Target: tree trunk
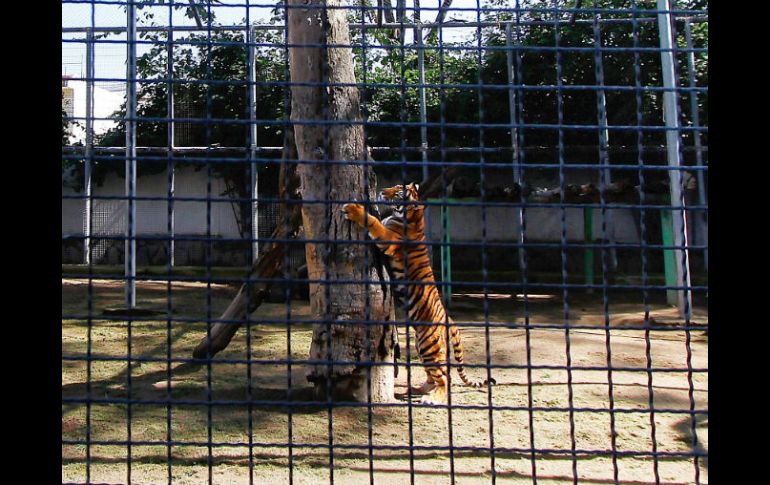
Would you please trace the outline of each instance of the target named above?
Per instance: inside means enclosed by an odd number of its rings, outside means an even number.
[[[378,282],[385,277],[369,246],[354,242],[365,239],[366,233],[344,219],[341,208],[346,201],[364,199],[365,169],[361,164],[323,163],[327,161],[366,160],[363,127],[347,123],[361,121],[358,89],[350,86],[314,86],[307,83],[355,83],[351,47],[324,48],[326,44],[351,45],[345,11],[341,9],[321,10],[321,6],[340,7],[340,0],[289,0],[288,27],[289,54],[291,82],[304,85],[292,85],[292,118],[299,159],[319,163],[300,163],[298,169],[303,201],[302,218],[305,235],[311,241],[326,240],[330,242],[307,242],[306,247],[311,309],[316,318],[325,322],[314,326],[310,359],[328,362],[309,366],[307,379],[315,384],[317,398],[325,398],[330,390],[332,399],[364,402],[368,400],[367,371],[371,368],[371,401],[376,402],[393,401],[394,366],[368,363],[393,363],[396,328],[392,325],[371,325],[345,322],[370,320],[393,321],[394,309],[390,292]],[[375,201],[375,184],[369,167],[369,199]],[[335,283],[340,280],[353,281],[368,280],[372,283]],[[325,120],[339,123],[325,126],[317,122]],[[330,201],[326,203],[312,203],[308,201]]]

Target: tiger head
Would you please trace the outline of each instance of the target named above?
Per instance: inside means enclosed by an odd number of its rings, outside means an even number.
[[[380,201],[388,203],[392,210],[393,214],[401,217],[414,211],[414,210],[423,208],[421,204],[401,204],[398,202],[415,202],[420,200],[419,193],[419,184],[413,183],[406,185],[399,185],[381,190],[379,196]]]

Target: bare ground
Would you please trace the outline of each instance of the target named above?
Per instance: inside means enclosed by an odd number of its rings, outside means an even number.
[[[452,410],[407,405],[407,379],[415,386],[423,383],[423,369],[401,365],[396,390],[401,406],[364,408],[306,405],[313,398],[301,364],[274,364],[269,361],[306,358],[311,337],[307,303],[264,304],[257,313],[262,320],[284,320],[291,311],[290,342],[287,324],[253,324],[248,335],[243,328],[209,367],[166,361],[167,355],[186,360],[207,328],[202,321],[168,323],[167,317],[131,322],[79,318],[121,304],[123,284],[95,279],[91,287],[80,280],[62,280],[62,310],[65,315],[62,324],[62,440],[92,442],[62,445],[62,481],[80,482],[128,483],[128,440],[131,444],[130,483],[214,483],[229,484],[254,483],[328,484],[331,464],[335,483],[366,483],[371,474],[377,484],[407,484],[413,471],[416,484],[446,484],[453,469],[457,484],[491,483],[493,468],[498,483],[540,483],[544,484],[589,483],[653,484],[657,482],[671,484],[708,483],[708,460],[687,455],[708,450],[707,337],[703,329],[685,332],[675,311],[661,302],[648,305],[655,324],[667,329],[644,332],[642,295],[609,295],[610,322],[605,322],[602,295],[569,294],[569,323],[581,329],[546,328],[564,323],[565,306],[560,295],[541,295],[528,299],[528,322],[538,328],[524,329],[524,303],[514,295],[489,295],[485,312],[483,294],[456,294],[450,312],[457,322],[490,322],[490,363],[509,367],[491,369],[498,384],[489,393],[462,386],[455,372],[451,404],[478,407]],[[170,295],[174,319],[217,318],[235,292],[231,286],[195,283],[141,282],[136,298],[144,305],[165,311]],[[463,328],[467,363],[486,363],[484,327]],[[693,323],[707,325],[707,311],[696,306]],[[129,372],[125,361],[130,349],[131,357],[161,361],[135,361]],[[468,368],[472,378],[486,375],[484,368]],[[99,400],[141,400],[130,405]],[[572,373],[558,367],[567,365],[567,340]],[[89,393],[96,400],[87,407],[81,402]],[[281,404],[289,399],[301,405],[291,408]],[[330,417],[334,452],[330,458]],[[217,401],[243,401],[238,404],[217,405]],[[646,372],[648,350],[653,373]],[[401,346],[405,353],[406,335],[401,331]],[[368,444],[391,448],[368,450]],[[609,349],[613,371],[607,372]]]

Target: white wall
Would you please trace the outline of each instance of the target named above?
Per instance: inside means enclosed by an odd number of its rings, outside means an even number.
[[[485,212],[486,224],[483,223],[481,206],[450,206],[450,235],[453,240],[464,241],[482,241],[482,230],[485,225],[487,241],[517,241],[520,230],[518,207],[486,207]],[[532,207],[525,211],[526,235],[527,240],[557,242],[561,240],[562,224],[562,210],[557,207]],[[639,236],[630,209],[613,209],[607,211],[609,219],[615,219],[608,226],[607,237],[621,243],[639,243]],[[564,215],[567,241],[584,241],[584,217],[582,208],[567,208]],[[437,239],[441,238],[441,206],[431,206],[429,210],[429,239]],[[601,209],[593,209],[593,239],[602,239]]]
[[[527,240],[559,242],[561,236],[561,223],[562,213],[559,208],[535,207],[526,210]],[[93,200],[93,222],[92,235],[120,235],[125,233],[126,200]],[[486,207],[486,240],[491,241],[517,241],[519,230],[518,209],[514,207]],[[205,201],[175,201],[175,234],[206,235],[207,205]],[[460,241],[482,241],[482,207],[458,206],[451,208],[451,238]],[[167,234],[167,200],[137,201],[137,235]],[[205,199],[207,192],[207,174],[205,169],[197,171],[192,167],[177,168],[175,196]],[[211,235],[238,239],[239,233],[231,202],[211,201]],[[614,240],[623,243],[639,243],[638,233],[630,210],[624,209],[607,210],[615,222],[609,226],[611,232],[614,227]],[[62,234],[82,234],[84,226],[83,220],[84,200],[62,199]],[[138,178],[137,187],[139,196],[166,197],[168,188],[166,172]],[[567,208],[566,215],[567,240],[582,241],[584,227],[583,210],[579,208]],[[125,192],[125,179],[112,175],[101,187],[94,187],[94,196],[123,196]],[[438,239],[441,235],[440,207],[432,206],[429,211],[429,238]],[[594,209],[594,239],[602,238],[601,209]],[[220,179],[212,178],[211,197],[220,198],[226,186]],[[74,194],[71,190],[63,188],[61,193]]]
[[[126,230],[126,200],[105,200],[95,199],[92,206],[93,218],[92,235],[122,235]],[[207,231],[207,204],[205,200],[199,201],[175,201],[175,233],[205,235]],[[168,204],[166,200],[137,201],[137,235],[166,234],[168,221]],[[203,199],[207,198],[207,170],[195,171],[193,167],[181,167],[176,170],[176,187],[175,196],[180,197],[193,197]],[[238,239],[239,233],[231,202],[211,202],[211,235]],[[84,201],[75,199],[62,199],[62,234],[83,234]],[[137,182],[137,195],[141,197],[166,197],[168,190],[168,175],[164,172],[158,174],[140,177]],[[125,178],[113,176],[107,178],[103,186],[93,186],[93,196],[125,196]],[[221,180],[214,178],[211,182],[211,197],[219,199],[226,186]],[[76,192],[62,188],[62,194],[74,194]]]

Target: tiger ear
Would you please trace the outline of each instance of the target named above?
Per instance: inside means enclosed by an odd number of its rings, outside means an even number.
[[[410,188],[411,186],[415,191],[419,192],[419,184],[413,182],[413,183],[410,184]]]

